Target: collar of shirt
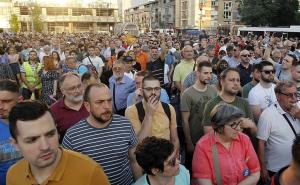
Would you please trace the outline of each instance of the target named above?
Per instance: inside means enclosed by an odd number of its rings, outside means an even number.
[[[62,178],[67,164],[68,158],[66,154],[62,148],[60,147],[59,146],[58,150],[61,150],[62,154],[57,166],[55,168],[51,175],[46,181],[54,181],[59,182]],[[27,178],[31,181],[37,181],[34,178],[33,174],[31,173],[30,166],[28,162],[25,163],[27,163],[26,174],[26,178]]]

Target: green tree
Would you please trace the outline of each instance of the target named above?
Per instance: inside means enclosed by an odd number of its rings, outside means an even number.
[[[20,31],[20,28],[18,18],[16,14],[11,14],[10,20],[9,21],[11,29],[11,31],[16,33]]]
[[[287,26],[299,23],[298,20],[298,12],[299,4],[298,0],[241,0],[240,13],[242,18],[242,22],[248,25],[257,26]]]
[[[37,5],[35,5],[32,9],[32,16],[34,31],[38,32],[42,32],[43,30],[43,25],[41,17],[42,11],[41,7],[40,7]]]

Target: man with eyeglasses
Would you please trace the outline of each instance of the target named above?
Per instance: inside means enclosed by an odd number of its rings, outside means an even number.
[[[272,63],[268,61],[263,61],[259,64],[262,66],[261,71],[261,77],[260,81],[255,87],[251,89],[248,96],[248,100],[252,110],[255,121],[258,121],[259,117],[263,110],[270,106],[277,101],[276,98],[274,90],[275,86],[274,82],[273,84],[274,78],[275,70]]]
[[[241,86],[243,86],[249,82],[251,81],[251,75],[253,66],[250,63],[251,56],[249,51],[247,50],[242,50],[240,54],[241,54],[241,59],[240,63],[237,67],[238,71],[239,70]]]
[[[130,120],[140,143],[145,138],[151,136],[155,136],[159,138],[163,138],[171,141],[174,145],[177,150],[179,150],[179,141],[177,133],[176,115],[175,110],[172,105],[165,103],[160,101],[161,88],[159,80],[155,78],[151,75],[147,75],[149,76],[144,77],[142,83],[142,88],[143,100],[140,102],[127,108],[125,112],[125,116]],[[140,114],[143,110],[144,115]]]
[[[292,160],[291,148],[294,140],[296,136],[300,131],[300,121],[295,117],[295,113],[299,111],[300,104],[299,103],[299,95],[297,92],[296,86],[293,82],[287,81],[278,83],[275,88],[275,92],[277,100],[277,102],[264,110],[261,115],[258,122],[258,130],[257,134],[258,142],[258,154],[261,165],[261,177],[264,182],[266,182],[277,172],[282,168],[290,164]]]
[[[63,97],[52,105],[50,109],[52,113],[60,135],[60,144],[64,135],[68,128],[69,128],[82,119],[86,118],[89,114],[83,104],[83,88],[82,83],[78,74],[69,72],[62,75],[59,81],[60,87]]]

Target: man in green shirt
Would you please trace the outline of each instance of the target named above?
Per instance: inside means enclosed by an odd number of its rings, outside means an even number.
[[[221,102],[224,102],[230,104],[239,108],[245,113],[245,117],[247,117],[242,119],[241,128],[249,130],[249,134],[255,137],[257,129],[255,124],[252,120],[253,116],[250,109],[249,103],[244,99],[235,95],[239,92],[241,87],[240,84],[240,78],[238,70],[234,68],[228,68],[221,73],[220,78],[221,87],[222,87],[220,94],[216,97],[207,102],[204,109],[204,116],[202,122],[204,126],[204,131],[207,132],[211,130],[212,129],[210,119],[210,113],[213,108],[218,104]]]

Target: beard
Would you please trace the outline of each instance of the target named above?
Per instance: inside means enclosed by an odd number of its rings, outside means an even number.
[[[272,79],[266,78],[262,75],[261,76],[261,80],[268,83],[272,83],[274,80],[274,76]]]
[[[91,114],[95,120],[101,124],[103,124],[110,120],[112,117],[112,112],[110,111],[108,111],[102,114],[107,114],[109,113],[110,115],[108,119],[103,119],[101,115],[102,115],[101,113],[99,116],[97,115],[93,112],[91,112]]]
[[[83,95],[80,95],[76,96],[65,96],[66,99],[71,102],[78,103],[82,101],[83,99]]]

